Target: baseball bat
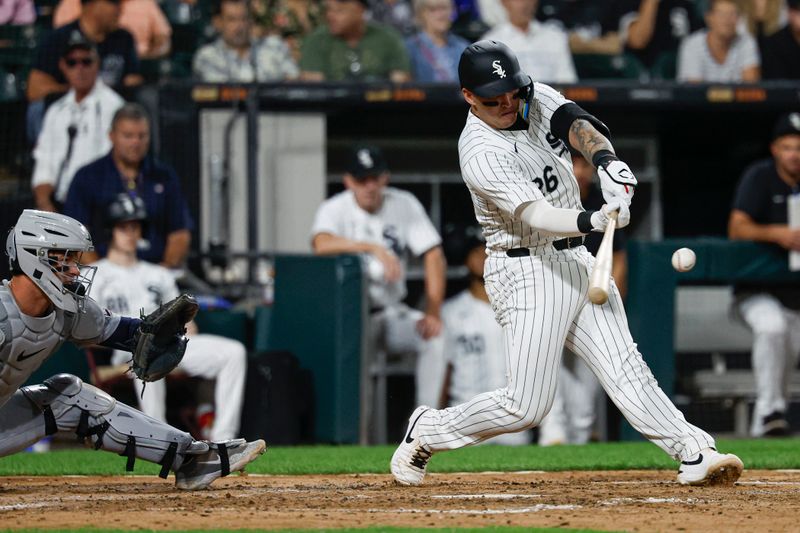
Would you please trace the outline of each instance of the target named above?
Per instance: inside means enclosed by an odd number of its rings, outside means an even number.
[[[588,296],[590,301],[595,304],[600,305],[604,304],[608,299],[612,266],[613,262],[613,238],[617,223],[618,211],[614,211],[609,216],[610,219],[605,229],[603,238],[597,253],[593,270],[590,277]]]

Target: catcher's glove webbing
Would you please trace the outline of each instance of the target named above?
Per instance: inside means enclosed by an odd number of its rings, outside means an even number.
[[[185,336],[186,331],[185,324],[191,321],[197,312],[199,307],[197,302],[192,296],[184,294],[162,305],[158,309],[146,316],[142,314],[141,323],[134,336],[135,348],[133,352],[132,369],[138,378],[146,382],[155,381],[164,377],[178,365],[183,357],[188,340]]]

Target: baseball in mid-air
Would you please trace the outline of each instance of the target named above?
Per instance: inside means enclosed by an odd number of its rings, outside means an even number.
[[[683,247],[674,252],[671,259],[673,268],[679,272],[686,272],[691,270],[695,266],[696,260],[696,254],[692,249]]]

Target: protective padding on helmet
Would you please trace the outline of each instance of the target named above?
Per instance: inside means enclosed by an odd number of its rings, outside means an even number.
[[[89,291],[96,268],[79,264],[79,256],[84,252],[93,250],[92,239],[86,227],[75,219],[61,214],[27,209],[23,211],[16,224],[9,233],[6,245],[6,251],[13,271],[21,272],[28,276],[45,294],[55,306],[65,311],[75,313],[83,310],[85,298]],[[78,256],[72,265],[68,265],[68,260],[74,253]],[[51,257],[52,251],[62,254],[60,259]]]

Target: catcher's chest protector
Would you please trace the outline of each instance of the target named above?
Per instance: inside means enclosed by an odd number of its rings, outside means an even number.
[[[77,329],[73,316],[68,318],[62,310],[56,310],[45,317],[37,318],[21,314],[17,305],[6,284],[0,287],[0,406],[4,405],[8,399],[52,353],[56,351],[65,340],[74,335],[65,332]],[[101,313],[99,322],[102,323],[102,313],[97,306],[87,306],[87,313]],[[81,317],[81,326],[97,323],[97,319],[85,320]]]

